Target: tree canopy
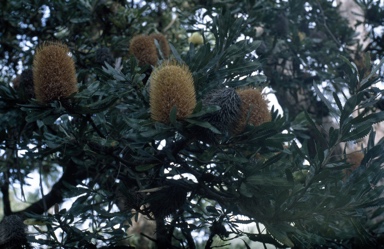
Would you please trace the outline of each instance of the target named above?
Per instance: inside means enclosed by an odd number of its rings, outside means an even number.
[[[342,14],[338,1],[324,0],[303,1],[235,0],[186,1],[64,0],[5,0],[0,3],[2,16],[0,20],[0,147],[0,184],[2,196],[3,220],[0,224],[0,246],[11,248],[47,247],[52,248],[231,248],[253,248],[255,242],[264,247],[293,248],[355,248],[380,246],[382,238],[384,140],[377,138],[376,124],[384,120],[384,102],[382,98],[383,36],[378,30],[383,24],[383,6],[377,1],[354,1],[363,18],[353,25]],[[358,35],[355,27],[364,24],[368,31]],[[273,94],[276,102],[267,101]]]

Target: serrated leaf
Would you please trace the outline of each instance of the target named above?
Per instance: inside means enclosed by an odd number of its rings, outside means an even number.
[[[136,171],[143,172],[147,171],[155,167],[157,165],[155,164],[148,164],[146,165],[140,165],[135,167]]]
[[[340,116],[340,127],[343,131],[344,126],[351,115],[355,109],[356,106],[359,105],[363,98],[364,97],[363,92],[359,92],[359,93],[350,97],[346,102]]]
[[[313,86],[317,95],[327,107],[330,110],[328,111],[332,111],[334,112],[338,115],[340,115],[340,111],[339,110],[335,110],[330,102],[321,92],[317,85],[318,84],[313,84]]]
[[[84,106],[80,106],[80,105],[73,107],[69,107],[69,112],[76,114],[92,114],[101,112],[107,109],[113,105],[118,99],[118,98],[114,96],[110,96],[91,104]]]
[[[208,106],[206,106],[196,113],[194,113],[188,116],[188,118],[194,118],[204,116],[206,114],[212,113],[217,111],[221,109],[220,106],[212,105]]]
[[[272,238],[270,234],[253,234],[245,233],[250,240],[257,242],[266,243],[274,245],[278,248],[280,248],[285,246],[278,241],[277,241],[273,238]]]
[[[204,121],[199,121],[192,119],[186,119],[186,121],[192,124],[206,128],[217,134],[221,134],[221,133],[218,129],[213,126],[208,122]]]
[[[371,125],[384,121],[384,112],[376,112],[378,113],[374,113],[364,116],[366,117],[359,117],[359,116],[355,118],[350,121],[351,124],[357,124],[357,122],[359,126],[362,125]]]
[[[360,89],[358,90],[362,91],[361,90],[366,88],[370,86],[368,85],[366,85],[369,81],[370,78],[376,74],[376,72],[380,70],[380,69],[384,63],[384,58],[382,58],[378,64],[374,66],[374,67],[369,75],[363,79],[360,83]]]
[[[309,116],[308,112],[305,111],[305,115],[306,119],[309,123],[312,129],[311,130],[315,131],[315,138],[316,140],[320,140],[317,144],[327,144],[327,142],[322,133],[318,130],[317,126],[310,116]]]
[[[294,247],[294,244],[285,231],[281,229],[281,226],[278,228],[272,225],[265,224],[267,231],[277,240],[285,245],[289,247]]]
[[[341,141],[343,142],[354,141],[362,138],[368,135],[372,128],[370,125],[363,125],[365,126],[361,126],[342,136],[342,137]]]
[[[251,176],[246,178],[245,183],[250,186],[254,187],[259,186],[267,186],[284,187],[293,186],[291,185],[293,184],[286,180],[288,179],[278,177],[274,177],[267,175],[253,175]]]

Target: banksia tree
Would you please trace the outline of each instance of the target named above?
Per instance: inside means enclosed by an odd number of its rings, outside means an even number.
[[[151,116],[154,120],[165,123],[169,123],[171,110],[175,107],[177,109],[176,118],[179,119],[184,119],[192,113],[196,105],[196,100],[193,77],[187,66],[178,64],[173,62],[165,62],[153,71],[150,78],[150,104]]]
[[[69,55],[69,49],[66,45],[59,43],[44,43],[41,47],[37,49],[33,62],[33,78],[35,95],[37,100],[42,103],[46,103],[68,97],[72,94],[78,91],[75,66],[73,59]]]
[[[261,124],[266,122],[271,121],[271,115],[268,106],[267,102],[260,91],[257,89],[250,88],[246,89],[241,89],[237,91],[242,103],[241,106],[241,113],[235,129],[238,133],[243,131],[247,123],[254,126],[257,126]]]
[[[158,59],[157,50],[154,42],[153,39],[146,35],[136,35],[138,36],[134,36],[130,42],[129,50],[131,55],[135,56],[139,62],[139,65],[143,66],[144,65],[150,65],[155,66],[157,63]]]
[[[17,214],[28,219],[30,225],[47,224],[44,228],[26,237],[37,248],[111,248],[131,245],[124,242],[138,217],[155,220],[157,229],[144,225],[135,230],[151,239],[157,248],[259,248],[254,242],[265,243],[264,247],[291,248],[376,248],[382,244],[379,239],[384,236],[383,214],[384,139],[375,138],[372,125],[384,120],[384,113],[375,107],[384,93],[376,84],[384,62],[375,47],[379,40],[369,44],[371,58],[364,56],[363,70],[353,65],[355,52],[350,53],[354,33],[342,19],[332,0],[272,1],[207,1],[166,1],[92,1],[91,6],[74,0],[61,1],[28,1],[28,9],[21,0],[8,0],[2,7],[6,29],[2,29],[0,56],[0,186],[2,197],[2,213],[7,217]],[[52,101],[66,96],[58,83],[75,83],[62,76],[62,71],[70,57],[64,44],[45,44],[36,52],[27,49],[53,37],[70,42],[80,89],[74,101]],[[34,55],[33,81],[42,94],[36,96],[43,105],[35,101],[24,101],[11,86],[11,79],[24,68],[31,68]],[[363,160],[344,157],[343,148],[344,144],[358,141],[363,137],[370,137],[365,144]],[[0,226],[0,249],[13,238],[12,234],[23,234],[21,225],[14,226],[6,219]],[[150,35],[133,37],[135,33],[150,34],[155,31],[166,32],[174,63],[163,59],[158,53],[169,56],[161,38]],[[280,105],[270,111],[260,90],[267,85]],[[101,43],[107,46],[117,55],[122,55],[115,67],[103,67],[99,64],[112,60],[104,48],[96,52]],[[29,205],[13,210],[15,202],[25,196]],[[358,167],[349,176],[342,173],[352,165]],[[26,187],[30,176],[40,183]],[[192,35],[188,43],[191,29],[202,31]],[[337,122],[327,127],[324,120]],[[27,13],[46,13],[41,16]],[[371,59],[378,65],[369,65]],[[19,228],[10,234],[12,227]]]

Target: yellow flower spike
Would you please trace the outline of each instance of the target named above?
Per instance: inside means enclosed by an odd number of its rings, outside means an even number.
[[[178,64],[174,62],[165,62],[153,71],[150,78],[150,106],[151,116],[154,120],[165,123],[170,123],[169,117],[171,111],[174,106],[177,108],[176,118],[180,120],[184,119],[192,113],[196,105],[196,99],[193,79],[192,75],[187,66]]]
[[[189,38],[189,40],[188,38],[189,43],[193,43],[195,45],[200,45],[204,43],[204,41],[203,36],[199,33],[201,32],[194,32]]]
[[[263,123],[271,121],[271,115],[268,106],[267,102],[264,98],[262,94],[259,90],[251,88],[246,89],[241,89],[236,91],[242,101],[240,118],[235,129],[236,133],[240,133],[244,130],[247,123],[251,125],[256,126],[260,125]]]
[[[48,103],[54,100],[58,100],[62,98],[65,98],[78,91],[75,66],[73,60],[69,54],[69,48],[65,45],[61,43],[55,43],[47,42],[37,49],[33,62],[33,78],[35,95],[37,100],[42,103]]]

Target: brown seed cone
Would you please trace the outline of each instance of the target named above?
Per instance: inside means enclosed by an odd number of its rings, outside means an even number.
[[[12,85],[14,89],[18,89],[20,84],[21,75],[17,75],[12,81]]]
[[[170,54],[170,48],[168,42],[163,34],[159,33],[153,33],[155,34],[151,34],[150,37],[157,40],[160,46],[162,54],[166,60],[169,56]]]
[[[151,65],[155,66],[157,63],[158,59],[157,50],[154,42],[152,38],[146,35],[136,35],[138,36],[134,36],[130,42],[130,45],[129,50],[131,54],[135,56],[138,60],[140,66],[147,65]]]
[[[364,158],[364,153],[360,151],[356,151],[346,155],[346,161],[351,164],[352,164],[350,168],[349,169],[345,169],[344,172],[345,175],[348,176],[355,170],[359,167],[361,163]]]
[[[34,86],[33,77],[33,72],[31,69],[27,69],[22,72],[20,80],[19,88],[18,90],[21,100],[26,101],[30,99],[35,98]]]
[[[169,117],[171,109],[175,106],[177,109],[177,119],[184,119],[192,113],[196,105],[196,99],[193,78],[191,73],[187,67],[173,62],[164,62],[161,66],[155,68],[150,77],[150,104],[151,116],[154,120],[165,123],[169,123]]]
[[[153,214],[155,218],[163,218],[176,213],[176,211],[182,207],[186,200],[187,196],[187,190],[182,187],[178,186],[165,186],[164,188],[154,192],[148,195],[148,199],[149,205],[148,210]]]
[[[33,62],[33,74],[34,90],[36,98],[39,102],[46,103],[63,98],[65,98],[78,91],[75,66],[73,60],[69,55],[69,50],[66,45],[59,43],[46,43],[37,49]]]
[[[240,118],[235,129],[235,133],[240,133],[244,130],[247,123],[251,125],[256,126],[260,125],[263,123],[271,121],[271,115],[267,103],[262,94],[259,90],[251,88],[241,89],[236,91],[242,101]]]

